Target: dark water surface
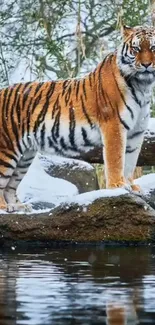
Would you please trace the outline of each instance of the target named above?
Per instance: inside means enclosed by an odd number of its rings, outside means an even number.
[[[1,252],[0,257],[0,325],[14,325],[18,324],[33,325],[85,324],[108,324],[113,325],[130,324],[155,324],[155,247],[97,247],[93,247],[89,246],[80,248],[72,247],[34,251],[20,252],[12,246],[12,251],[5,253]]]

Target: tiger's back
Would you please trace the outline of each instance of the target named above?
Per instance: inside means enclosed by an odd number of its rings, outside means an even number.
[[[87,79],[80,80],[76,79],[52,82],[17,84],[12,87],[1,90],[0,95],[0,105],[2,113],[0,117],[0,130],[1,134],[0,141],[0,147],[11,149],[14,147],[14,152],[21,154],[31,145],[36,150],[46,151],[60,154],[77,156],[80,150],[86,150],[97,143],[101,144],[97,112],[91,84]],[[90,90],[88,92],[88,82]],[[8,135],[4,138],[4,133]]]

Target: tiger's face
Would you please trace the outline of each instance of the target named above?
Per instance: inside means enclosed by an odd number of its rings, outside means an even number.
[[[118,63],[121,71],[124,75],[128,77],[132,76],[144,82],[151,83],[155,81],[155,29],[152,27],[138,27],[131,28],[127,27],[123,27],[123,43],[118,50],[117,57]]]

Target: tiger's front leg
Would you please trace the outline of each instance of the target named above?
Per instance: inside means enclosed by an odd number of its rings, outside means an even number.
[[[129,131],[127,137],[127,141],[125,159],[125,176],[131,186],[132,190],[135,192],[142,193],[142,191],[139,185],[134,183],[134,179],[133,176],[136,166],[138,159],[139,154],[141,149],[144,138],[144,135],[148,125],[150,115],[149,115],[146,110],[146,114],[145,112],[140,116],[139,117],[137,122],[133,130]]]
[[[104,162],[105,166],[106,188],[120,188],[122,187],[129,188],[129,186],[126,181],[124,175],[125,158],[126,138],[127,134],[126,130],[122,124],[120,123],[119,119],[114,118],[104,123],[103,123],[101,127],[102,131],[103,141],[104,146],[103,150]]]
[[[142,193],[142,191],[139,185],[134,183],[134,177],[133,177],[136,166],[138,159],[139,154],[141,149],[144,137],[144,132],[140,131],[142,132],[138,131],[140,132],[134,133],[130,136],[128,137],[126,149],[125,162],[125,176],[131,186],[132,190],[135,192]]]

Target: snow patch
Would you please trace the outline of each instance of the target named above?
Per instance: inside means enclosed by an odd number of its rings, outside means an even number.
[[[151,137],[155,137],[155,118],[150,118],[149,121],[149,123],[147,131],[146,130],[145,135],[151,138]]]
[[[148,194],[154,189],[155,189],[155,173],[151,173],[151,174],[144,175],[141,177],[135,180],[135,184],[137,184],[142,188],[143,192],[143,193],[147,195]]]
[[[52,203],[57,206],[61,202],[68,198],[70,196],[74,196],[78,194],[78,190],[75,185],[67,181],[49,176],[44,170],[40,163],[39,159],[37,154],[34,160],[27,173],[22,181],[19,185],[17,190],[17,194],[20,200],[25,203],[48,202]],[[39,213],[39,210],[36,212]]]
[[[118,188],[116,189],[105,189],[93,191],[85,193],[84,193],[77,195],[73,198],[73,197],[68,199],[66,202],[68,204],[77,204],[85,206],[90,204],[97,199],[101,198],[112,197],[116,197],[122,195],[128,194],[130,193],[126,190],[122,188]]]
[[[65,165],[69,165],[72,169],[77,169],[79,168],[85,170],[91,170],[94,168],[90,164],[84,161],[77,160],[77,159],[61,157],[59,156],[55,156],[49,157],[51,156],[45,156],[39,155],[40,160],[41,164],[44,168],[45,169],[52,166],[53,165],[57,165],[62,167],[62,169]]]

